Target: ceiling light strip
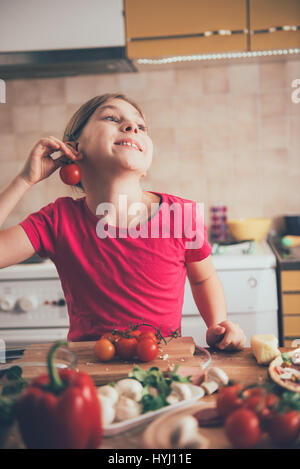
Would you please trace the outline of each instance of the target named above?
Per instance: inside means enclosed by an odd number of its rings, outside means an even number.
[[[142,58],[137,59],[137,64],[150,65],[168,64],[178,62],[191,62],[195,61],[216,60],[224,59],[247,58],[258,57],[275,56],[294,55],[300,53],[300,49],[295,48],[293,49],[287,49],[269,50],[259,51],[239,52],[221,53],[205,54],[195,55],[177,56],[154,59]]]

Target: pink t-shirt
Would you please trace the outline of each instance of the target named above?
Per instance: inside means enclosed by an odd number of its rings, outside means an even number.
[[[57,268],[67,305],[70,322],[68,337],[69,341],[97,340],[101,334],[116,327],[122,330],[127,329],[130,323],[145,322],[160,328],[163,334],[167,335],[181,327],[181,315],[186,277],[186,263],[204,260],[211,252],[211,247],[208,243],[206,229],[195,202],[164,193],[154,193],[161,197],[161,201],[150,219],[140,225],[140,230],[128,229],[105,225],[88,209],[85,196],[74,200],[70,197],[61,197],[26,218],[20,224],[27,234],[36,252],[43,258],[49,257]]]

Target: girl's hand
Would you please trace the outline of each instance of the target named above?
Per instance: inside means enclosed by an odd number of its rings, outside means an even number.
[[[70,147],[58,139],[51,136],[49,137],[40,139],[33,147],[27,160],[26,161],[24,166],[19,175],[31,186],[48,177],[70,159],[76,161],[78,152],[70,145]],[[51,155],[53,153],[59,151],[63,154],[54,160]]]
[[[243,331],[238,324],[232,322],[227,320],[220,323],[215,326],[212,326],[207,329],[206,336],[207,344],[210,346],[215,346],[221,350],[236,351],[241,350],[245,347],[246,341],[246,337]]]

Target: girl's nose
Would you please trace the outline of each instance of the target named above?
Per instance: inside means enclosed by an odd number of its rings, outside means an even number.
[[[132,132],[136,134],[138,133],[138,126],[132,123],[127,123],[129,122],[122,124],[122,128],[121,130],[125,132]]]

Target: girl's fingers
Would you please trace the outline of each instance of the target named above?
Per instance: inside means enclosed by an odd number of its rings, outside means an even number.
[[[66,144],[55,137],[51,136],[47,139],[45,140],[49,141],[50,145],[54,145],[56,149],[53,151],[59,151],[59,150],[72,160],[76,160],[76,156],[74,153],[75,149],[74,151],[70,149],[70,147],[66,145]]]

